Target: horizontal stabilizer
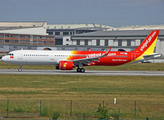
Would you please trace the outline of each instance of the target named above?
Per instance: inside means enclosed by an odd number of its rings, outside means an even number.
[[[156,53],[154,53],[150,55],[143,55],[144,60],[146,60],[158,58],[162,56],[163,55]]]

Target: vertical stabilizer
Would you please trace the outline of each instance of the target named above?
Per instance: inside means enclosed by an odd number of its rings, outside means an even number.
[[[154,51],[155,47],[159,32],[159,30],[153,30],[144,40],[135,50],[131,52],[131,57],[132,61],[131,61],[127,64],[135,63],[141,61],[145,60],[144,59],[144,55],[145,56],[153,55],[151,54],[155,52]]]
[[[153,53],[154,51],[157,39],[158,38],[159,30],[153,30],[145,39],[135,50],[135,52],[140,53],[142,54],[140,55],[149,55]]]

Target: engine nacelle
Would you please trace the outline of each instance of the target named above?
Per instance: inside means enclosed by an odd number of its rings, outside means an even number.
[[[60,61],[59,65],[59,69],[62,70],[72,70],[73,68],[73,62],[65,61]]]

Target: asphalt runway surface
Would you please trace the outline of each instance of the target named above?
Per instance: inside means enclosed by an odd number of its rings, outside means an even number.
[[[18,72],[18,70],[16,69],[0,69],[0,74],[7,74],[24,75],[91,75],[108,76],[164,76],[164,71],[108,71],[102,70],[104,71],[100,70],[86,70],[86,72],[85,73],[81,73],[75,71],[77,70],[70,70],[72,71],[65,70],[67,71],[59,70],[37,70],[27,69],[23,69],[22,72]]]

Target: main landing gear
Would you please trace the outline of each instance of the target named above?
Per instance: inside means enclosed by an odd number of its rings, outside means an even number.
[[[85,71],[84,67],[83,69],[83,64],[81,63],[78,65],[77,72],[81,72],[84,73]]]
[[[19,66],[21,67],[17,70],[20,72],[22,72],[22,65]]]
[[[77,68],[77,72],[81,72],[84,73],[85,71],[85,69],[83,68]]]

